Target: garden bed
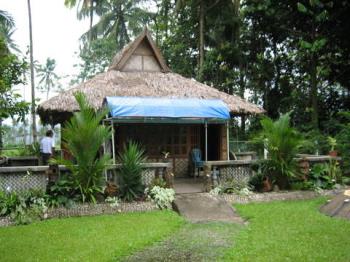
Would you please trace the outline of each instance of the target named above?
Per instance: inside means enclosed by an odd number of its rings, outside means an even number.
[[[153,202],[149,201],[139,201],[133,202],[128,203],[124,202],[120,203],[117,207],[113,207],[109,204],[104,203],[100,204],[78,204],[73,207],[69,208],[62,207],[56,208],[50,208],[47,213],[47,218],[62,218],[69,217],[90,216],[106,214],[126,213],[133,212],[142,212],[149,211],[158,210],[157,206]],[[16,224],[8,217],[0,218],[0,227],[9,226]]]

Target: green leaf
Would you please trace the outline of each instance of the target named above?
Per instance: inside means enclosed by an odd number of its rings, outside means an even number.
[[[300,43],[301,48],[306,49],[310,49],[314,46],[312,44],[307,41],[301,40]]]
[[[307,8],[302,4],[299,2],[297,4],[298,11],[302,13],[306,13],[307,12]]]

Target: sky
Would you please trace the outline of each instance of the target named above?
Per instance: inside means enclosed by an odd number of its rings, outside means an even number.
[[[48,57],[56,59],[56,73],[60,76],[73,75],[77,73],[77,69],[72,66],[78,62],[76,53],[79,49],[79,37],[89,29],[89,20],[87,19],[80,21],[76,19],[76,8],[69,9],[64,6],[64,0],[31,0],[33,36],[34,60],[38,60],[40,64],[44,64]],[[14,18],[16,26],[16,30],[13,35],[13,39],[24,55],[28,49],[29,43],[29,26],[28,17],[27,0],[0,0],[0,9],[8,12]],[[22,90],[20,92],[25,99],[29,101],[31,96],[29,82],[25,87],[18,87]],[[68,88],[69,77],[61,81],[64,88]],[[43,100],[46,96],[36,91],[38,96]],[[38,78],[35,82],[38,83]],[[53,92],[50,97],[54,95]]]

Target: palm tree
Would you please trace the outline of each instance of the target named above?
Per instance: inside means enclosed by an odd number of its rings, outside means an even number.
[[[108,1],[104,1],[96,13],[100,16],[99,20],[89,31],[82,35],[82,39],[85,40],[90,36],[92,40],[101,37],[106,38],[104,37],[115,39],[118,49],[122,48],[126,44],[130,41],[130,35],[137,35],[151,20],[153,13],[147,11],[138,6],[143,0],[110,0]]]
[[[90,32],[93,25],[93,20],[94,14],[98,13],[97,11],[105,0],[65,0],[64,4],[69,8],[73,8],[73,7],[77,6],[77,18],[80,20],[85,19],[83,18],[89,17],[90,21],[89,31],[90,29]],[[91,35],[89,35],[88,39],[90,43],[91,41]]]
[[[27,0],[28,14],[29,24],[29,28],[30,48],[30,62],[31,82],[31,105],[32,125],[32,129],[33,143],[37,142],[37,134],[36,123],[35,104],[35,88],[34,77],[34,73],[33,44],[32,30],[32,26],[31,9],[30,0]]]
[[[65,159],[55,160],[59,163],[66,165],[71,172],[75,187],[79,190],[83,202],[88,201],[95,202],[95,195],[100,192],[102,192],[103,178],[103,173],[107,165],[111,160],[109,155],[104,155],[98,158],[98,153],[103,143],[111,137],[111,128],[101,124],[102,119],[104,119],[107,112],[107,110],[101,110],[96,112],[89,104],[84,93],[76,93],[75,98],[79,106],[79,112],[75,112],[72,118],[65,125],[65,127],[62,131],[62,138],[64,147],[72,154],[75,160],[63,160]]]
[[[37,71],[38,72],[37,76],[40,77],[38,89],[42,91],[46,92],[46,99],[48,99],[49,93],[53,88],[59,79],[59,78],[55,72],[54,72],[56,67],[56,63],[55,59],[47,58],[46,63],[44,66],[40,65],[38,66]]]
[[[17,45],[13,42],[12,37],[12,33],[13,35],[15,25],[13,17],[7,12],[2,10],[0,10],[0,37],[3,38],[8,48],[18,52],[19,51]]]
[[[262,144],[267,148],[269,157],[265,164],[268,170],[266,170],[269,174],[276,182],[281,189],[285,188],[288,183],[288,179],[295,177],[297,174],[297,167],[295,159],[297,153],[304,141],[300,133],[290,125],[290,113],[283,115],[276,121],[266,117],[261,120],[262,129],[259,135],[254,140]]]

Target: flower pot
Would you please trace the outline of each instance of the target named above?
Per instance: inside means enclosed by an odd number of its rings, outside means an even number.
[[[265,177],[263,181],[263,192],[268,192],[272,190],[272,185],[271,181],[269,177]]]
[[[333,151],[329,151],[329,156],[333,157],[337,157],[338,153],[336,150],[331,150]]]

